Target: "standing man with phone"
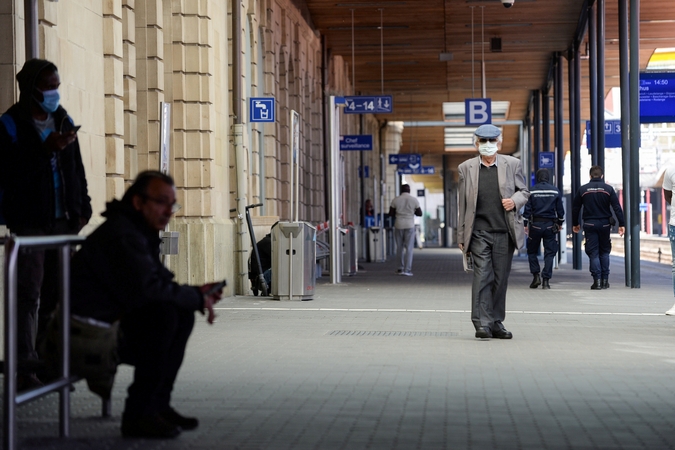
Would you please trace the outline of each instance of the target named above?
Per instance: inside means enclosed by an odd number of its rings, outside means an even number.
[[[26,62],[16,77],[20,91],[19,101],[7,110],[0,119],[0,187],[4,192],[2,199],[2,213],[11,232],[19,236],[40,236],[76,234],[88,223],[92,213],[82,159],[73,121],[61,105],[59,92],[60,80],[57,68],[51,61],[32,59]],[[17,377],[18,391],[41,386],[32,363],[37,360],[36,341],[42,334],[57,302],[57,263],[56,250],[20,253],[18,263],[18,338],[17,342],[19,367]]]

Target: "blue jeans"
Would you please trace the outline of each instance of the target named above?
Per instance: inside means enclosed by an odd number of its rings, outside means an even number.
[[[675,226],[669,224],[668,229],[668,235],[670,240],[671,248],[671,255],[675,255]],[[675,257],[673,258],[672,269],[673,289],[674,295],[675,297]]]

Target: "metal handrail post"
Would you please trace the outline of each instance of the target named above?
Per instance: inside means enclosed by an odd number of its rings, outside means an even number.
[[[59,265],[61,277],[59,286],[61,307],[60,309],[61,333],[62,377],[67,380],[70,379],[70,281],[70,261],[71,245],[68,244],[60,248],[60,256]],[[59,411],[60,437],[69,437],[70,407],[70,385],[65,385],[60,389],[59,394],[60,406]]]
[[[19,247],[11,236],[5,243],[5,300],[4,355],[4,389],[3,408],[4,412],[3,425],[4,429],[3,448],[7,450],[14,450],[16,441],[16,383],[17,353],[16,320],[9,320],[17,315],[17,260]]]
[[[70,303],[70,257],[72,246],[83,242],[85,238],[81,236],[60,235],[54,236],[20,237],[10,236],[5,239],[5,326],[4,333],[5,343],[3,417],[4,434],[2,447],[6,450],[14,450],[16,446],[16,410],[18,405],[58,390],[60,395],[59,417],[60,421],[60,436],[65,437],[69,436],[70,410],[70,386],[72,382],[70,375],[70,335],[69,331]],[[62,350],[61,374],[62,378],[40,388],[26,392],[20,395],[17,394],[16,373],[18,367],[17,356],[17,327],[16,323],[18,296],[18,255],[22,247],[38,249],[47,249],[56,248],[60,249],[59,267],[60,271],[60,284],[59,289],[61,305],[62,338],[61,342]],[[104,403],[104,411],[110,408],[110,403]]]

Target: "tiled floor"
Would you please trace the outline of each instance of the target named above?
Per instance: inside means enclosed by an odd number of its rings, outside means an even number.
[[[395,263],[361,264],[363,270],[338,285],[329,285],[327,276],[318,281],[314,301],[284,303],[258,297],[230,297],[219,304],[219,322],[209,327],[200,315],[172,398],[178,411],[201,418],[200,428],[171,441],[124,440],[119,435],[119,421],[132,368],[122,366],[116,382],[112,418],[100,419],[100,402],[80,382],[74,395],[71,438],[58,439],[58,398],[55,394],[19,408],[19,442],[22,449],[533,449],[675,449],[675,318],[663,314],[673,303],[670,265],[642,264],[641,289],[624,287],[622,259],[612,258],[611,289],[593,292],[584,254],[584,271],[574,271],[569,264],[555,270],[549,291],[528,289],[531,278],[524,255],[515,258],[508,294],[506,327],[514,333],[514,340],[475,340],[468,311],[471,277],[463,272],[458,249],[416,249],[412,278],[395,275]]]

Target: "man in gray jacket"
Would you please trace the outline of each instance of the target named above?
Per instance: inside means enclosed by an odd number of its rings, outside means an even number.
[[[497,154],[502,142],[501,129],[492,125],[482,125],[475,131],[474,142],[480,154],[459,165],[459,215],[457,237],[459,248],[473,259],[472,308],[471,314],[477,338],[488,338],[511,339],[513,334],[504,328],[506,294],[514,249],[524,246],[524,231],[523,220],[519,211],[527,203],[529,196],[520,159],[509,156]]]

